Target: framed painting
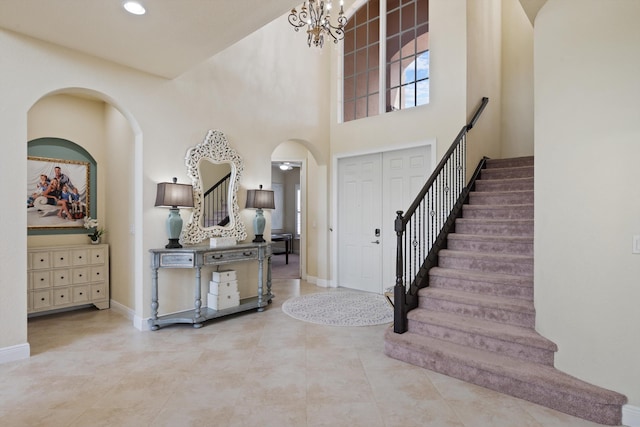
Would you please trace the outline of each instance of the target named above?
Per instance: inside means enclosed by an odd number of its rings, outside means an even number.
[[[27,208],[27,223],[28,229],[63,229],[84,228],[84,218],[90,215],[89,209],[90,203],[90,163],[81,161],[28,156],[27,161],[27,192],[26,196]]]

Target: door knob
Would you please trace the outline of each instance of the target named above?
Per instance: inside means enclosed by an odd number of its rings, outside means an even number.
[[[377,244],[380,244],[380,241],[378,240],[374,241],[370,242],[372,243]]]

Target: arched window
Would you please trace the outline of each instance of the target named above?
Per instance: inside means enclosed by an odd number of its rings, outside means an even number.
[[[345,29],[343,65],[343,121],[349,121],[378,114],[429,103],[429,25],[428,0],[388,0],[382,3],[378,0],[370,0],[361,6],[350,19]],[[380,21],[387,22],[381,28]],[[386,60],[381,64],[382,56]],[[383,45],[379,40],[386,40]]]

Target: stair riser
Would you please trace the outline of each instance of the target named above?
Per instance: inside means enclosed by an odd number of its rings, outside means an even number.
[[[443,311],[453,313],[464,316],[499,322],[512,325],[533,328],[535,324],[535,317],[534,313],[526,312],[517,312],[491,307],[474,306],[453,301],[439,300],[431,298],[419,298],[419,307],[430,310]]]
[[[409,320],[408,325],[409,332],[417,333],[446,341],[479,349],[498,353],[535,363],[553,366],[554,362],[554,352],[534,347],[512,342],[508,342],[491,337],[468,333],[463,331],[442,326],[419,322],[414,320]]]
[[[521,167],[519,168],[501,168],[483,169],[480,176],[480,179],[502,179],[525,178],[534,177],[534,167]]]
[[[487,273],[508,274],[519,276],[533,276],[533,261],[527,261],[508,259],[503,260],[497,259],[475,258],[471,256],[467,257],[452,257],[445,255],[439,255],[439,266],[446,268],[467,270],[478,271]]]
[[[534,166],[534,157],[530,156],[526,157],[522,157],[506,159],[489,159],[486,164],[486,169],[508,168],[530,166]]]
[[[490,206],[479,208],[480,205],[475,205],[471,207],[468,205],[463,205],[463,218],[482,219],[534,219],[534,211],[533,206],[513,207],[492,207]]]
[[[533,178],[525,178],[527,179],[511,180],[477,180],[475,184],[475,191],[480,192],[505,191],[526,191],[534,189],[534,183]]]
[[[533,242],[499,242],[489,241],[485,242],[480,240],[470,239],[448,239],[447,248],[453,250],[460,251],[479,252],[483,252],[518,255],[533,256]]]
[[[572,415],[598,423],[610,425],[621,425],[622,415],[619,405],[598,404],[579,395],[571,395],[562,390],[556,390],[550,387],[543,388],[540,386],[504,376],[501,377],[486,371],[449,360],[444,360],[435,352],[425,353],[406,347],[401,347],[385,342],[385,354],[390,357],[484,387],[503,393],[508,390],[507,394],[520,398]]]
[[[429,286],[435,288],[440,288],[464,291],[486,295],[491,295],[521,299],[529,301],[533,301],[533,284],[530,286],[512,286],[501,283],[496,283],[484,282],[437,276],[429,276]]]
[[[534,196],[533,191],[516,191],[512,192],[471,192],[469,195],[469,204],[474,205],[510,205],[533,204],[534,200]]]
[[[488,223],[476,222],[472,223],[459,221],[456,221],[455,228],[456,233],[462,234],[483,235],[506,236],[533,237],[534,233],[533,227],[533,222],[525,224],[503,222],[505,223]]]

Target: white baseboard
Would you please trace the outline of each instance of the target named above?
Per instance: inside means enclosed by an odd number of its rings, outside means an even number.
[[[111,309],[122,315],[132,322],[135,328],[141,331],[146,331],[150,330],[147,319],[141,317],[135,314],[134,310],[117,302],[111,301]]]
[[[640,427],[640,407],[629,405],[624,405],[622,409],[622,425],[629,427]]]
[[[313,284],[320,287],[326,288],[331,287],[335,287],[332,282],[331,280],[324,279],[320,279],[316,277],[310,276],[306,276],[306,280],[309,284]]]
[[[30,346],[28,342],[23,344],[2,348],[0,348],[0,364],[12,362],[20,360],[27,359],[30,357]]]

